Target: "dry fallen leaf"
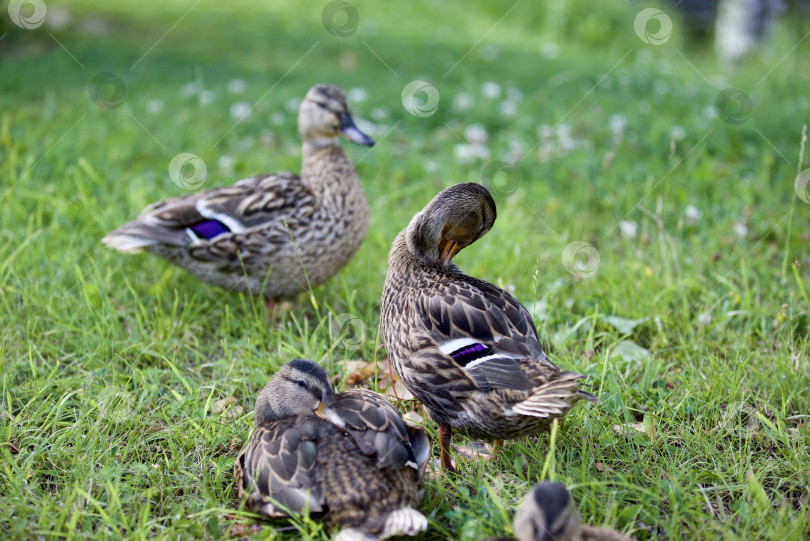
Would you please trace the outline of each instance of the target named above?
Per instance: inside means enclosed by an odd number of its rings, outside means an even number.
[[[603,462],[596,462],[595,465],[596,469],[601,472],[610,471],[608,472],[612,472],[615,470],[612,466],[604,464]]]
[[[245,524],[241,523],[236,523],[231,526],[230,533],[230,537],[247,537],[251,535],[251,530],[249,526]]]
[[[341,360],[336,362],[340,369],[340,373],[349,374],[354,372],[359,371],[364,368],[369,364],[373,364],[366,361],[360,360]]]
[[[419,414],[415,411],[410,411],[403,415],[403,419],[412,423],[419,425],[424,424],[424,418]]]
[[[216,401],[212,409],[213,412],[221,414],[226,420],[232,420],[242,416],[245,412],[243,406],[236,404],[235,397],[228,397]]]
[[[627,435],[634,433],[630,431],[633,431],[644,434],[645,432],[644,427],[642,423],[627,423],[629,424],[622,425],[614,424],[612,428],[614,432],[618,435]]]
[[[447,475],[442,466],[439,458],[434,457],[429,460],[426,470],[425,474],[425,478],[430,479],[434,479],[439,480],[445,478]],[[454,469],[456,468],[456,461],[451,458],[451,464]]]
[[[8,446],[9,450],[12,455],[15,455],[19,453],[19,449],[14,440],[11,440],[5,443]]]
[[[337,364],[341,364],[342,368],[341,373],[346,374],[345,381],[347,386],[351,388],[360,384],[364,381],[374,376],[374,374],[379,372],[379,371],[375,362],[369,362],[354,360],[342,361]]]
[[[493,449],[491,445],[483,442],[472,441],[465,445],[453,445],[453,449],[459,454],[464,457],[470,459],[491,460],[493,457]]]

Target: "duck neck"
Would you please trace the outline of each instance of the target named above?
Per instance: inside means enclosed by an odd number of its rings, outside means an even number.
[[[313,138],[305,141],[303,145],[301,175],[301,180],[317,193],[325,195],[340,190],[353,183],[359,182],[353,168],[341,146],[336,138]]]
[[[441,229],[436,222],[430,219],[431,208],[427,208],[415,215],[402,235],[405,241],[406,249],[417,259],[422,263],[428,265],[441,265],[438,248],[441,237]]]

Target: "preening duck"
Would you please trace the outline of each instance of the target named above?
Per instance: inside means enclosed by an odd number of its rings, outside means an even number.
[[[403,383],[426,407],[432,419],[438,423],[443,467],[452,469],[449,448],[451,429],[455,428],[474,438],[490,440],[511,439],[544,431],[553,419],[564,416],[579,399],[596,399],[579,389],[581,374],[560,370],[546,356],[529,312],[509,293],[488,282],[465,275],[452,261],[454,255],[487,233],[496,219],[495,203],[487,189],[477,183],[460,183],[443,190],[424,208],[396,238],[391,249],[381,308],[381,331],[390,362]]]

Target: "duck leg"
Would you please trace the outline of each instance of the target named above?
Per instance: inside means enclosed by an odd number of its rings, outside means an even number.
[[[456,471],[453,466],[450,454],[451,426],[447,425],[439,425],[438,432],[441,454],[441,463],[444,470],[452,472]]]

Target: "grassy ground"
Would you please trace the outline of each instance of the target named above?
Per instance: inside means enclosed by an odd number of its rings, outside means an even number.
[[[173,2],[47,2],[47,25],[23,31],[0,12],[0,239],[0,530],[3,538],[218,538],[251,533],[232,491],[231,464],[250,431],[253,397],[277,366],[293,357],[313,358],[341,376],[341,359],[379,360],[378,310],[388,248],[395,234],[439,189],[453,182],[478,179],[492,188],[500,215],[492,232],[456,258],[466,271],[509,288],[534,311],[542,339],[557,364],[587,374],[601,404],[577,406],[553,434],[509,443],[496,463],[464,462],[464,482],[428,481],[423,509],[431,519],[427,538],[477,539],[511,530],[511,511],[531,482],[548,477],[570,486],[585,521],[621,529],[639,538],[801,539],[810,532],[810,358],[808,282],[809,205],[796,194],[802,127],[810,117],[806,29],[790,19],[760,54],[735,67],[717,63],[711,51],[688,41],[674,12],[672,36],[661,45],[645,43],[633,29],[640,6],[595,7],[583,0],[561,6],[409,3],[355,2],[335,15],[331,34],[321,22],[325,3]],[[345,270],[275,323],[259,300],[204,287],[182,271],[149,256],[126,257],[103,248],[98,239],[155,199],[184,192],[169,179],[168,164],[178,152],[196,153],[208,166],[204,187],[226,184],[250,174],[300,167],[293,101],[318,81],[351,88],[356,115],[370,121],[378,146],[348,148],[370,198],[372,227],[365,244]],[[259,538],[327,538],[318,525],[303,520],[263,524]],[[413,80],[429,81],[440,101],[436,110],[418,93],[415,115],[403,108],[403,89]],[[365,334],[345,336],[330,331],[330,313],[357,316]],[[91,81],[101,73],[113,74],[124,84],[93,95]],[[217,402],[233,398],[237,418],[219,413]]]

